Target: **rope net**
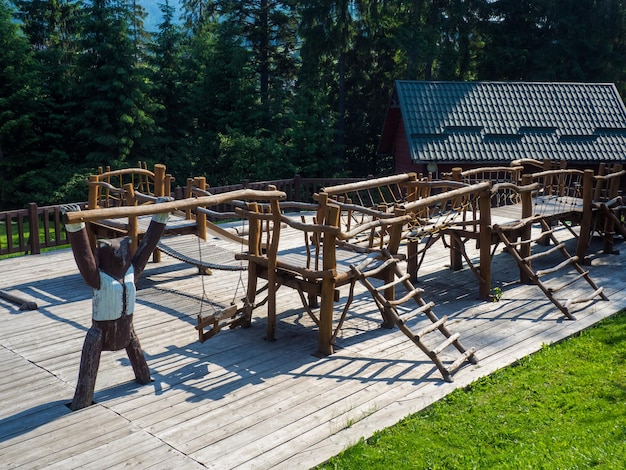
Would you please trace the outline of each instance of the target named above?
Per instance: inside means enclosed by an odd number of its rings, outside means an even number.
[[[405,237],[407,241],[414,242],[420,241],[426,237],[438,236],[444,231],[455,225],[471,225],[477,220],[478,204],[478,197],[476,193],[467,193],[467,194],[453,198],[444,201],[430,206],[426,206],[417,214],[409,224],[409,229]]]
[[[533,180],[539,184],[538,188],[533,194],[533,215],[551,215],[569,212],[582,209],[583,172],[576,170],[562,170],[560,171],[551,171],[537,174],[537,176],[533,176]]]

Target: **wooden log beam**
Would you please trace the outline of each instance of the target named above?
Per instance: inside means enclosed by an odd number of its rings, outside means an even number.
[[[412,202],[404,205],[404,209],[408,212],[416,212],[421,208],[427,207],[443,201],[471,194],[478,194],[491,188],[491,182],[482,182],[461,188],[448,191]]]
[[[145,215],[149,215],[166,212],[170,212],[203,206],[211,206],[220,204],[235,200],[242,200],[246,201],[255,200],[266,201],[279,200],[284,200],[286,196],[285,192],[274,190],[264,191],[258,190],[244,189],[208,196],[176,200],[169,202],[136,206],[129,206],[95,209],[83,211],[69,212],[64,215],[64,223],[74,223],[87,222],[113,218],[134,217]]]
[[[414,180],[416,176],[414,173],[404,173],[391,176],[365,180],[356,182],[333,186],[323,188],[321,192],[331,195],[339,194],[384,186],[397,183],[399,184]]]
[[[36,310],[39,308],[35,302],[27,300],[15,295],[0,290],[0,298],[4,299],[15,304],[19,305],[20,310]]]

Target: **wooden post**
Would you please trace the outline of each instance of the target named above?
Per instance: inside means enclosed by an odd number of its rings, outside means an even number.
[[[492,237],[491,218],[491,190],[487,188],[479,194],[479,207],[480,225],[479,246],[480,254],[479,271],[480,275],[479,284],[479,299],[486,300],[490,300],[491,278],[491,241]]]
[[[616,254],[620,252],[614,250],[614,236],[615,226],[614,222],[612,218],[605,215],[604,217],[603,236],[603,254]]]
[[[612,177],[608,189],[609,193],[607,199],[611,199],[618,196],[620,187],[621,177]],[[623,164],[614,164],[612,173],[617,173],[623,170]]]
[[[612,217],[605,215],[604,218],[604,226],[603,253],[608,254],[616,254],[620,251],[614,251],[614,233],[617,228],[618,231],[621,224],[616,224]],[[604,201],[608,201],[612,200],[618,196],[621,179],[621,177],[612,177],[607,185]],[[612,168],[607,171],[610,173],[618,173],[622,171],[623,165],[619,164],[615,164]],[[594,197],[594,202],[598,202],[602,199],[598,197],[597,191]],[[605,173],[601,170],[598,175],[602,175]],[[598,185],[599,181],[596,182],[596,192]],[[605,213],[603,209],[603,214]]]
[[[463,267],[462,250],[462,240],[457,236],[451,235],[449,240],[450,248],[450,262],[451,270],[456,271],[460,271]]]
[[[96,209],[99,207],[98,203],[98,199],[100,189],[98,185],[94,184],[89,184],[88,203],[88,209]],[[99,179],[98,175],[89,175],[89,182],[97,182]]]
[[[251,256],[248,266],[248,277],[247,292],[243,312],[244,319],[241,327],[247,328],[251,326],[251,321],[256,295],[258,281],[259,267],[255,260],[261,253],[261,221],[257,218],[249,218],[248,251]],[[251,212],[258,212],[258,205],[255,201],[247,204],[246,209]]]
[[[396,223],[388,227],[389,237],[389,241],[387,245],[387,251],[392,255],[397,255],[402,236],[403,224],[399,223]],[[387,310],[383,309],[382,313],[383,319],[382,328],[393,329],[395,325],[395,321],[387,314]],[[389,284],[393,283],[395,275],[393,269],[387,268],[384,272],[384,284]],[[384,296],[386,300],[393,301],[396,293],[395,286],[392,285],[386,289],[385,288]],[[394,212],[399,216],[407,214],[405,209],[399,209]]]
[[[99,193],[100,189],[99,185],[95,184],[89,184],[88,193],[87,209],[98,209],[99,207],[98,200],[99,202]],[[89,229],[88,234],[90,242],[90,246],[95,250],[96,242],[96,238],[92,225],[88,224]],[[95,183],[99,181],[99,175],[89,175],[89,182]],[[100,175],[102,172],[102,167],[98,167],[98,171]]]
[[[600,201],[602,198],[602,190],[604,186],[604,179],[598,178],[596,181],[595,179],[593,201]],[[598,171],[598,176],[604,176],[606,169],[606,163],[600,163]]]
[[[274,200],[270,202],[272,218],[271,240],[268,240],[267,253],[267,257],[268,263],[267,267],[268,295],[268,315],[266,339],[271,341],[275,340],[276,319],[276,295],[278,287],[276,280],[277,259],[279,240],[280,242],[280,226],[281,226],[279,201]]]
[[[415,184],[417,180],[417,174],[413,172],[407,174],[409,179],[405,183],[401,183],[400,186],[404,189],[405,193],[405,202],[413,202],[417,200],[419,196],[418,193],[417,185]]]
[[[318,348],[317,354],[321,356],[332,355],[334,351],[332,343],[334,302],[335,290],[336,260],[336,238],[334,234],[325,231],[323,242],[323,271],[333,271],[335,275],[326,277],[322,280],[319,325]],[[339,206],[329,205],[327,213],[327,224],[335,227],[339,227],[340,213]]]
[[[128,235],[131,240],[131,253],[135,253],[138,247],[139,242],[138,238],[139,236],[138,219],[138,215],[128,215]],[[126,204],[129,206],[136,206],[137,204],[134,188],[130,182],[124,185]]]
[[[164,194],[165,192],[164,196],[171,197],[172,195],[172,183],[175,179],[174,178],[171,174],[166,174],[165,179]]]
[[[154,168],[154,196],[159,197],[165,196],[165,190],[166,170],[166,166],[162,164],[156,164]]]
[[[400,244],[402,239],[402,235],[403,229],[404,224],[397,223],[392,225],[389,229],[389,240],[387,246],[388,251],[393,255],[395,255],[398,253]],[[393,212],[398,216],[402,216],[407,214],[405,209],[398,209]]]
[[[532,192],[526,191],[521,194],[521,201],[522,207],[521,218],[524,219],[531,217],[533,215],[532,198]],[[520,246],[519,254],[523,259],[531,255],[531,248],[530,243],[525,243]],[[529,284],[531,281],[528,270],[520,268],[520,282],[524,284]],[[532,227],[529,223],[523,230],[521,234],[521,240],[524,241],[530,240]],[[522,180],[522,185],[524,186],[532,184],[532,175],[523,175]]]
[[[521,217],[522,219],[530,217],[533,215],[532,198],[532,192],[528,191],[524,191],[521,195],[522,211]],[[522,175],[522,185],[527,186],[532,184],[532,175]]]
[[[206,177],[202,176],[200,176],[193,179],[194,183],[197,188],[203,191],[207,191],[207,186]]]
[[[462,180],[462,168],[458,167],[456,167],[452,169],[452,180],[454,181],[461,182]]]
[[[299,202],[311,202],[309,201],[303,201],[302,193],[301,180],[301,176],[300,174],[296,174],[293,179],[293,192],[292,196],[294,201]]]
[[[417,280],[418,260],[417,262],[418,246],[418,241],[409,239],[407,242],[407,273],[411,275],[410,280],[415,281]],[[409,203],[417,201],[420,196],[418,188],[416,184],[418,177],[417,173],[412,172],[408,174],[408,183],[406,187],[406,202]],[[402,212],[406,214],[406,211]]]
[[[316,221],[319,224],[325,224],[327,220],[325,220],[328,209],[328,194],[324,192],[318,193],[318,205]]]
[[[28,208],[29,226],[29,230],[30,250],[31,254],[40,254],[39,226],[38,207],[36,203],[29,203]]]
[[[593,211],[593,196],[594,174],[593,170],[585,170],[583,177],[583,203],[580,226],[580,232],[577,245],[576,254],[580,263],[588,263],[588,259],[586,257],[586,253],[591,235],[591,231]]]
[[[407,273],[411,275],[411,280],[416,282],[417,278],[418,262],[417,258],[419,241],[409,239],[407,242]],[[408,203],[417,201],[420,196],[417,185],[413,184],[409,184],[407,188],[407,193],[406,198]],[[409,173],[409,183],[415,183],[418,176],[414,173]]]
[[[194,178],[189,177],[186,181],[186,185],[183,194],[182,198],[189,198],[193,197]],[[193,218],[192,213],[192,209],[188,207],[185,211],[185,216],[186,220],[192,220]],[[181,198],[176,198],[179,199]]]

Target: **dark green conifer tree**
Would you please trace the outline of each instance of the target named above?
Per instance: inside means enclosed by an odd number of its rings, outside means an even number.
[[[32,153],[38,142],[37,119],[41,94],[39,68],[27,39],[12,16],[14,10],[6,0],[0,0],[0,207],[5,208],[14,207],[28,201],[30,188],[24,187],[22,175],[39,163]]]
[[[136,141],[153,128],[154,122],[147,108],[145,70],[141,65],[141,40],[143,36],[142,23],[136,19],[136,8],[125,0],[91,0],[85,9],[83,19],[82,52],[78,62],[79,69],[76,86],[76,96],[77,112],[73,123],[77,126],[78,150],[82,152],[86,163],[91,166],[108,165],[118,168],[128,165],[131,152]]]
[[[175,10],[168,0],[160,6],[163,18],[148,48],[149,77],[149,99],[153,103],[155,127],[153,134],[143,136],[136,146],[136,153],[153,156],[156,161],[166,165],[169,173],[173,174],[178,182],[182,185],[187,177],[191,176],[191,166],[187,137],[192,120],[188,118],[189,89],[188,76],[186,69],[186,61],[188,50],[185,36],[180,25],[176,23],[174,16]]]
[[[40,67],[41,96],[35,128],[38,133],[37,145],[31,149],[31,157],[38,162],[30,166],[27,172],[19,176],[24,180],[21,184],[37,188],[37,196],[30,199],[40,203],[51,204],[69,200],[74,201],[83,200],[87,192],[83,180],[89,171],[82,168],[84,158],[74,150],[76,130],[70,123],[75,111],[75,97],[76,59],[79,55],[80,21],[80,3],[75,0],[30,1],[20,0],[18,17]]]

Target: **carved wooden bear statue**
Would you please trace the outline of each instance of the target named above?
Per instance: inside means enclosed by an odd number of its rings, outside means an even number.
[[[91,248],[85,223],[65,224],[68,236],[79,271],[88,285],[93,288],[92,315],[92,324],[87,333],[83,347],[77,385],[70,408],[75,411],[91,405],[93,401],[95,383],[102,351],[117,351],[125,348],[138,383],[146,384],[151,381],[149,369],[138,339],[133,327],[133,317],[136,288],[136,283],[143,271],[164,230],[169,213],[155,214],[134,255],[131,254],[129,237],[118,238],[109,240],[98,240],[95,252]],[[80,211],[80,206],[72,204],[64,206],[63,212]],[[170,198],[159,198],[158,203]]]

